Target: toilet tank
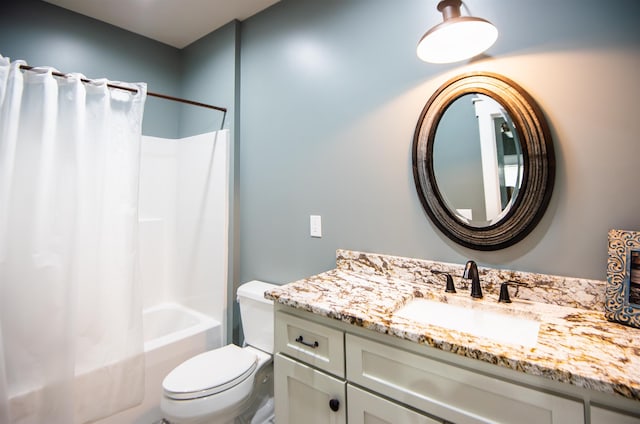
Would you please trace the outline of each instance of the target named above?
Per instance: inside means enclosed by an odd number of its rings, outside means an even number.
[[[254,280],[243,284],[237,289],[237,298],[240,308],[241,321],[245,338],[245,343],[268,353],[273,354],[274,335],[274,316],[273,301],[264,298],[264,292],[277,287],[276,285]]]

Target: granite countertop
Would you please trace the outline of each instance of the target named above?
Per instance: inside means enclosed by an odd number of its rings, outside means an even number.
[[[596,391],[618,395],[640,401],[640,330],[607,321],[600,303],[602,298],[585,296],[576,306],[576,296],[561,291],[580,286],[579,293],[604,291],[604,282],[589,280],[567,281],[561,277],[545,278],[538,274],[518,273],[519,281],[537,279],[540,284],[533,290],[520,292],[518,298],[512,293],[513,304],[500,304],[496,302],[496,275],[505,272],[482,269],[481,276],[485,297],[481,300],[472,299],[462,281],[456,281],[458,294],[444,293],[444,281],[428,272],[427,268],[444,270],[456,275],[461,268],[456,265],[347,251],[338,251],[338,267],[330,271],[285,285],[267,292],[266,297],[278,303],[407,340],[507,368]],[[393,315],[395,311],[414,298],[420,298],[484,309],[507,310],[512,314],[533,317],[541,323],[536,344],[532,347],[497,342],[465,333],[436,326],[416,323]],[[541,286],[546,293],[556,293],[554,303],[539,301]],[[507,278],[512,279],[514,272],[510,272]]]

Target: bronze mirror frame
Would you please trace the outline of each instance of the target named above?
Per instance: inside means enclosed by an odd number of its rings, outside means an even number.
[[[552,195],[555,176],[555,155],[548,125],[540,108],[529,94],[512,80],[498,74],[485,72],[474,72],[457,76],[444,83],[430,98],[423,109],[418,121],[414,135],[412,150],[413,175],[418,195],[425,211],[437,228],[453,241],[468,248],[485,251],[502,249],[517,243],[530,233],[543,216]],[[521,185],[515,201],[510,208],[496,223],[483,227],[470,226],[454,215],[446,204],[436,182],[433,163],[433,149],[437,127],[447,108],[459,97],[476,93],[488,96],[500,103],[511,118],[519,139],[523,156],[524,171]]]

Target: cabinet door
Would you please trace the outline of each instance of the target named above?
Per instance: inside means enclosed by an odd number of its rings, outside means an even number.
[[[276,423],[281,424],[346,424],[346,402],[345,389],[346,383],[308,366],[276,353],[274,360],[274,386]]]
[[[458,424],[478,424],[490,422],[528,424],[584,424],[584,407],[582,402],[535,390],[438,361],[390,346],[347,334],[346,341],[346,367],[348,380],[359,385],[427,413]]]
[[[627,415],[591,405],[591,424],[640,424],[640,415],[634,416]],[[638,413],[640,414],[640,406]]]
[[[443,421],[436,421],[393,402],[392,402],[348,384],[347,387],[347,395],[349,400],[348,415],[348,420],[349,424],[394,424],[398,423],[409,424],[441,424]]]

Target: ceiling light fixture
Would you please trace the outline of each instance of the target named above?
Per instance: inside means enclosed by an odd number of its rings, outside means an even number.
[[[469,16],[461,16],[460,9],[462,0],[443,0],[438,3],[437,9],[443,14],[443,22],[428,30],[420,40],[417,47],[417,54],[420,59],[426,62],[437,63],[451,63],[471,58],[483,52],[494,44],[498,36],[497,28],[485,19]]]

